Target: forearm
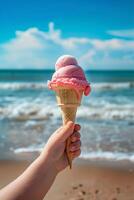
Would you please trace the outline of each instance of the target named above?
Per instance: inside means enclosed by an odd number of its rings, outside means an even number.
[[[25,200],[29,199],[36,200],[42,200],[45,195],[49,189],[53,182],[57,174],[57,172],[48,162],[47,164],[47,159],[42,159],[41,155],[40,157],[35,160],[26,170],[26,171],[13,182],[11,183],[3,189],[1,190],[0,195],[0,199],[9,200]]]
[[[42,200],[45,195],[51,186],[57,174],[68,166],[68,163],[67,158],[65,153],[66,141],[68,137],[71,137],[72,144],[70,146],[70,150],[72,153],[72,157],[73,159],[79,156],[80,154],[80,134],[75,131],[73,134],[74,128],[76,131],[80,130],[80,126],[75,126],[75,128],[73,122],[68,122],[67,124],[56,131],[50,138],[40,156],[25,170],[23,174],[18,177],[18,178],[3,189],[0,192],[0,200]]]

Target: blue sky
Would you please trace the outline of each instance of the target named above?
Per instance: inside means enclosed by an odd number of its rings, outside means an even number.
[[[79,62],[84,68],[89,69],[134,69],[134,17],[133,13],[134,5],[134,0],[82,0],[73,0],[65,1],[61,0],[57,1],[53,0],[11,0],[1,0],[0,9],[0,68],[45,68],[52,68],[58,56],[65,54],[71,54],[77,57]]]

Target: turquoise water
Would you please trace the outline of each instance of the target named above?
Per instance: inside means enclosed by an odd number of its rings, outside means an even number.
[[[19,82],[24,81],[37,81],[41,82],[42,81],[46,81],[51,78],[52,75],[54,71],[52,70],[0,70],[0,81],[5,81],[3,82],[12,81],[10,82],[17,81]],[[134,69],[133,71],[127,70],[116,70],[112,71],[108,70],[99,70],[95,71],[91,70],[93,71],[86,71],[86,74],[90,81],[91,82],[125,82],[134,81]]]
[[[81,157],[85,159],[92,160],[98,159],[100,160],[120,162],[125,161],[134,162],[134,114],[134,71],[87,71],[86,74],[87,78],[91,84],[92,91],[89,97],[84,97],[82,103],[77,112],[77,122],[81,124],[82,128],[81,132],[82,138],[82,153]],[[53,131],[61,125],[61,116],[55,100],[55,95],[53,91],[48,90],[47,85],[47,81],[51,78],[53,71],[49,70],[1,70],[0,73],[0,159],[15,159],[21,156],[17,155],[23,154],[26,160],[26,154],[33,152],[40,151]]]

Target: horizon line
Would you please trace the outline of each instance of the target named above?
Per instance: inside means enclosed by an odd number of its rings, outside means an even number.
[[[51,68],[41,69],[43,68],[36,69],[26,68],[28,69],[23,68],[17,69],[19,68],[9,68],[3,69],[5,68],[0,68],[0,71],[4,71],[11,70],[16,71],[14,70],[18,71],[16,70],[21,71],[27,71],[25,70],[30,71],[46,71],[44,70],[49,71],[47,70],[51,71],[55,71],[56,70]],[[85,71],[134,71],[134,69],[82,69]]]

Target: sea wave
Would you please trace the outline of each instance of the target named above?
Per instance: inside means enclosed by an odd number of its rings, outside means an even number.
[[[4,82],[0,83],[0,90],[8,90],[6,89],[14,90],[29,89],[42,89],[47,88],[47,83],[43,82],[11,82],[7,83],[9,82],[3,83]]]
[[[132,151],[131,153],[119,152],[102,151],[94,151],[92,152],[82,152],[82,155],[81,153],[80,158],[85,159],[91,161],[113,161],[117,162],[124,161],[128,161],[134,163],[134,154]],[[43,149],[43,147],[41,146],[31,146],[23,148],[18,148],[14,150],[15,155],[16,154],[29,153],[39,152],[40,153]]]
[[[35,145],[37,146],[32,145],[32,146],[22,148],[18,148],[14,150],[15,155],[16,154],[23,153],[28,153],[41,152],[43,150],[43,146],[38,145],[40,146]]]
[[[19,103],[19,101],[12,104],[7,106],[8,107],[0,107],[0,116],[4,118],[12,119],[21,121],[32,120],[47,120],[51,118],[49,117],[52,117],[54,112],[54,108],[52,113],[52,109],[51,105],[48,105],[44,103],[40,104],[35,102],[24,102]],[[56,114],[56,111],[55,112]]]
[[[29,89],[31,88],[36,89],[47,88],[47,82],[43,81],[45,82],[0,82],[0,89],[3,90],[9,89],[14,90],[25,89]],[[109,83],[107,82],[105,83],[91,83],[91,85],[92,89],[103,90],[110,90],[130,88],[134,88],[134,82],[126,82],[118,83],[112,82],[114,83],[109,82]]]
[[[98,120],[134,120],[134,114],[133,91],[127,92],[126,94],[122,93],[118,94],[118,92],[114,97],[114,93],[110,94],[111,95],[107,94],[103,91],[101,95],[99,93],[94,93],[94,91],[107,89],[111,88],[112,90],[117,89],[134,87],[134,82],[130,83],[104,83],[92,84],[92,90],[93,92],[89,98],[83,98],[82,105],[78,109],[77,116],[78,118]],[[31,120],[48,120],[51,118],[56,119],[60,117],[60,113],[57,107],[56,102],[54,96],[49,95],[49,91],[44,90],[36,94],[28,91],[28,95],[22,92],[20,97],[17,93],[15,93],[5,92],[5,95],[1,97],[0,102],[0,118],[6,118],[16,120],[20,120],[24,121]],[[15,89],[29,88],[27,89],[34,88],[45,88],[47,87],[46,83],[0,83],[0,89]]]
[[[127,89],[134,88],[134,82],[125,82],[117,83],[113,82],[109,83],[105,82],[107,83],[93,83],[91,84],[92,90],[112,90]]]
[[[100,151],[102,152],[93,152],[83,153],[81,154],[81,158],[83,158],[89,160],[100,160],[115,161],[129,161],[134,163],[134,153],[131,152],[131,153],[114,152],[104,152]]]
[[[35,102],[26,102],[20,103],[19,101],[11,104],[5,107],[0,107],[0,116],[4,118],[12,119],[16,120],[20,120],[24,121],[33,119],[38,120],[48,120],[53,117],[55,119],[59,118],[60,117],[60,113],[58,108],[56,104],[56,102],[45,102],[42,98],[39,103]],[[99,120],[134,120],[134,105],[132,104],[125,104],[119,105],[110,103],[104,104],[100,102],[98,106],[94,104],[82,105],[82,106],[78,108],[77,115],[78,118],[88,119]]]
[[[78,115],[76,116],[88,119],[95,119],[112,120],[110,119],[119,120],[134,120],[134,105],[123,105],[107,104],[109,105],[102,106],[100,105],[99,107],[93,106],[95,107],[88,105],[90,106],[82,106],[78,111]]]

